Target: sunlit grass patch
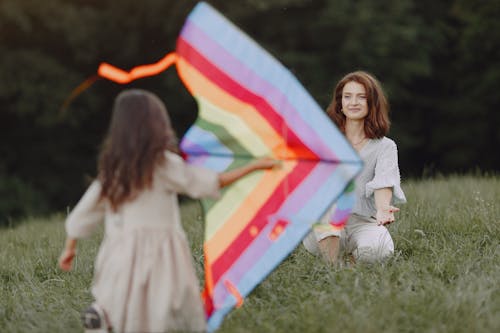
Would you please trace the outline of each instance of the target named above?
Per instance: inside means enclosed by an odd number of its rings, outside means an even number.
[[[498,286],[500,271],[500,178],[492,175],[445,176],[435,179],[406,181],[403,186],[409,202],[401,208],[396,224],[389,226],[395,242],[396,252],[393,258],[383,264],[331,267],[307,253],[301,245],[247,297],[242,307],[231,312],[223,323],[220,332],[466,332],[500,332],[500,292]],[[64,273],[57,269],[56,263],[64,242],[63,214],[44,219],[30,218],[13,228],[0,229],[0,332],[68,332],[81,331],[80,313],[92,300],[89,290],[93,272],[93,264],[102,234],[102,229],[91,238],[80,242],[74,272]],[[203,281],[203,213],[198,201],[182,200],[181,210],[185,229],[190,242],[198,276]]]

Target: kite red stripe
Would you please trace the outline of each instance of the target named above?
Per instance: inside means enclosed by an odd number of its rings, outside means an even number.
[[[238,83],[208,60],[184,39],[180,37],[177,42],[177,55],[184,58],[184,60],[190,64],[211,81],[225,91],[241,101],[254,106],[257,111],[267,120],[277,133],[281,133],[285,132],[286,141],[289,148],[295,152],[299,158],[319,160],[317,155],[309,149],[291,128],[286,125],[286,120],[262,97],[253,93],[243,86]],[[208,99],[211,96],[203,96]]]

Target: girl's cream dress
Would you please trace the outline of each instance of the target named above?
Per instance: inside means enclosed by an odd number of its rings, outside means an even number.
[[[182,193],[194,198],[207,197],[217,197],[219,193],[218,175],[212,171],[187,165],[178,155],[166,151],[166,162],[156,169],[152,187],[141,192],[137,197],[121,206],[117,212],[113,212],[105,200],[98,201],[101,188],[99,181],[94,181],[66,220],[66,230],[69,237],[80,238],[89,236],[98,224],[104,220],[105,226],[105,234],[96,259],[92,293],[96,301],[106,312],[114,332],[204,331],[206,322],[200,296],[200,286],[194,270],[191,252],[181,222],[177,194]]]

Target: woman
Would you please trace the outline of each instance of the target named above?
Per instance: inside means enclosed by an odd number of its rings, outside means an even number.
[[[333,230],[327,233],[312,232],[305,238],[303,243],[307,250],[315,254],[320,253],[327,261],[332,263],[336,262],[339,251],[348,253],[355,262],[374,262],[382,260],[392,255],[394,251],[394,245],[387,226],[395,221],[394,213],[398,211],[394,204],[407,202],[405,196],[400,186],[400,174],[398,164],[397,147],[394,141],[386,137],[390,127],[390,122],[388,114],[389,108],[388,103],[380,84],[371,74],[361,71],[357,71],[348,74],[341,79],[336,86],[331,103],[327,110],[329,116],[343,133],[364,162],[364,168],[355,180],[356,202],[352,214],[345,227],[341,232]],[[322,223],[327,223],[328,216],[324,217]]]

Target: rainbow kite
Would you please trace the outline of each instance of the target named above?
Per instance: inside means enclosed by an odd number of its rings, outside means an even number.
[[[301,241],[311,228],[332,205],[337,205],[329,228],[341,228],[349,216],[354,202],[352,180],[362,168],[362,162],[356,153],[318,105],[291,73],[268,53],[209,5],[202,2],[195,7],[186,20],[177,42],[176,51],[155,64],[135,67],[129,73],[105,63],[100,66],[98,75],[120,83],[127,83],[138,78],[157,74],[172,64],[176,65],[178,73],[186,87],[198,102],[200,116],[182,139],[181,148],[186,155],[188,162],[218,171],[231,169],[258,157],[269,156],[282,161],[281,169],[256,172],[230,186],[218,201],[204,201],[206,224],[204,249],[205,261],[205,287],[202,294],[205,304],[209,331],[217,330],[228,311],[242,304],[243,300]]]

